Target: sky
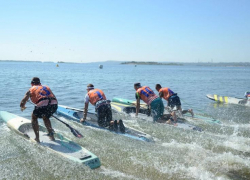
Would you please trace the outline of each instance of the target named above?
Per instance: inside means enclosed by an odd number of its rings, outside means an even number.
[[[39,0],[0,0],[0,60],[51,61],[56,62],[60,61],[69,62],[96,62],[112,60],[121,61],[142,61],[165,62],[250,62],[250,0]]]

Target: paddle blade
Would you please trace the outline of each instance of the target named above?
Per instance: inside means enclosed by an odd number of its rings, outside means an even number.
[[[70,129],[73,135],[78,138],[83,138],[83,136],[80,132],[75,129],[71,127],[70,128]]]

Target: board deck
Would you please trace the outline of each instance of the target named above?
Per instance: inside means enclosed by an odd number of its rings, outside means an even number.
[[[212,100],[223,103],[236,104],[241,105],[250,106],[250,100],[245,99],[241,98],[231,97],[226,96],[222,96],[214,94],[207,94],[206,97]]]
[[[100,127],[97,122],[97,114],[88,112],[87,117],[87,121],[86,121],[80,124],[93,127],[100,129],[106,130],[114,133],[128,137],[134,139],[149,142],[154,142],[153,138],[149,135],[145,133],[125,125],[126,129],[125,128],[125,133],[120,132],[119,130],[115,132],[107,128]],[[59,105],[57,110],[57,114],[69,119],[80,123],[80,120],[83,116],[83,111],[79,109],[73,108],[67,106]]]
[[[193,119],[194,120],[198,120],[196,121],[202,120],[209,123],[222,124],[220,120],[215,119],[211,117],[197,114],[193,115],[195,116],[193,117],[188,113],[187,113],[182,116],[185,118],[187,117]]]
[[[137,112],[136,111],[136,108],[134,102],[130,100],[119,98],[113,98],[111,104],[112,109],[116,112],[123,112],[128,114]],[[184,121],[180,119],[179,119],[177,123],[175,123],[174,126],[180,128],[190,130],[202,131],[202,129],[196,126],[189,124]],[[139,113],[146,115],[148,115],[149,111],[147,105],[143,103],[142,103],[140,108]],[[166,125],[172,126],[173,124],[168,124]]]
[[[98,157],[86,149],[74,142],[66,138],[60,134],[59,133],[55,133],[54,138],[55,136],[55,141],[50,140],[47,134],[47,132],[46,128],[40,125],[39,126],[39,131],[40,145],[51,150],[55,153],[64,157],[72,161],[84,164],[88,166],[93,169],[98,167],[101,165]],[[19,134],[33,142],[37,142],[33,139],[35,139],[35,134],[32,127],[31,121],[27,119],[10,113],[5,111],[0,111],[0,118],[6,122],[8,126],[9,127],[14,130]]]

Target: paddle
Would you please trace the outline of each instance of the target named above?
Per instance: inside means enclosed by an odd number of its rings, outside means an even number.
[[[84,111],[79,109],[68,107],[64,107],[67,109],[68,109],[80,112],[84,112]],[[96,116],[96,113],[88,112],[89,115],[93,115]]]
[[[83,136],[80,132],[73,128],[68,124],[58,118],[53,115],[51,116],[53,117],[64,124],[69,128],[70,128],[70,129],[72,133],[75,137],[82,138]]]
[[[69,128],[70,128],[71,131],[74,136],[78,138],[82,138],[83,136],[80,132],[73,128],[68,124],[56,117],[57,116],[52,115],[52,117],[53,117],[64,124]],[[34,105],[35,106],[36,106],[33,102],[29,101],[28,102]]]

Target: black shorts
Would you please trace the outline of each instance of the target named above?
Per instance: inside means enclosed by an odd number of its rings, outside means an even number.
[[[45,117],[44,116],[48,118],[50,118],[53,114],[54,113],[55,113],[58,107],[58,105],[57,104],[53,104],[53,105],[44,106],[40,107],[35,107],[34,111],[33,109],[33,113],[36,117],[41,118]]]
[[[97,109],[96,107],[96,110],[98,118],[98,125],[102,127],[108,127],[110,125],[110,121],[112,121],[112,114],[111,105],[109,104],[102,104],[104,105],[100,105]]]
[[[171,106],[169,107],[174,108],[176,105],[177,107],[182,105],[181,104],[179,97],[177,95],[173,95],[169,97],[168,102],[168,106]]]

